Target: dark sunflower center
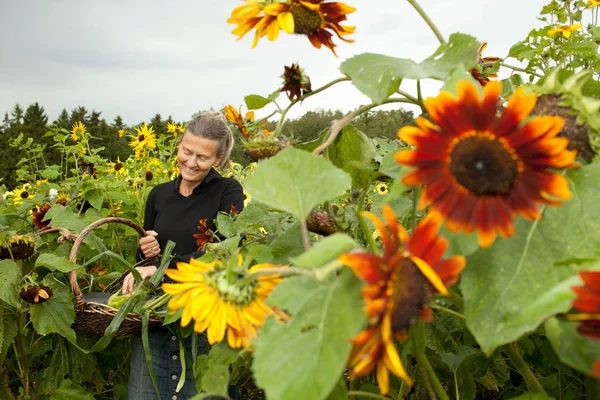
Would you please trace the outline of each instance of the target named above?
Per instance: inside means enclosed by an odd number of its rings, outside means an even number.
[[[498,140],[484,136],[474,135],[461,140],[454,146],[450,155],[451,160],[449,167],[452,174],[461,185],[471,192],[479,196],[490,195],[490,196],[503,194],[509,191],[517,175],[518,169],[518,164],[506,147]]]
[[[321,14],[317,11],[309,9],[301,5],[296,5],[291,7],[290,12],[292,13],[294,21],[294,33],[307,35],[312,33],[318,30],[321,26],[322,19]]]
[[[150,171],[146,171],[145,174],[145,178],[148,182],[149,181],[153,179],[153,173]]]
[[[145,137],[145,135],[141,134],[140,134],[138,138],[139,143],[140,142],[144,141]]]
[[[116,163],[114,167],[114,170],[117,171],[118,171],[123,168],[123,164],[121,163]]]
[[[29,197],[29,193],[27,191],[23,191],[20,195],[21,198],[23,199],[27,199]]]
[[[403,331],[409,328],[419,317],[429,297],[429,289],[427,280],[417,267],[410,259],[404,258],[400,266],[395,269],[392,279],[392,292],[391,299],[392,303],[391,312],[391,326],[393,332]]]

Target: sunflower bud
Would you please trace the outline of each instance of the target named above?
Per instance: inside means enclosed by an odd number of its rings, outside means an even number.
[[[338,225],[334,217],[330,215],[324,211],[312,210],[306,220],[308,230],[311,232],[326,236],[330,235],[337,232],[341,232],[342,228]]]
[[[289,99],[291,101],[300,97],[303,95],[312,91],[310,79],[299,66],[298,64],[293,64],[289,67],[285,65],[284,70],[284,74],[281,76],[284,80],[284,85],[280,91],[281,92],[286,92]]]
[[[22,288],[20,293],[20,297],[25,301],[32,304],[40,304],[48,300],[53,294],[52,289],[47,286],[43,285],[32,285]]]

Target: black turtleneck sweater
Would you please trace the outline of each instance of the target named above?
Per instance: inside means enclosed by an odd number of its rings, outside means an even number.
[[[175,241],[174,256],[169,267],[174,268],[179,261],[187,262],[192,258],[200,257],[204,252],[199,251],[196,239],[193,235],[200,232],[198,228],[200,220],[206,219],[206,226],[213,231],[217,228],[214,222],[219,211],[230,212],[232,204],[238,212],[242,211],[244,204],[244,197],[242,185],[234,179],[222,177],[215,169],[211,169],[205,178],[193,191],[189,196],[183,196],[179,191],[181,176],[172,181],[158,185],[151,190],[147,200],[144,219],[144,230],[155,230],[158,234],[157,240],[162,251],[165,247],[167,240]],[[138,258],[143,257],[140,249],[138,253]]]

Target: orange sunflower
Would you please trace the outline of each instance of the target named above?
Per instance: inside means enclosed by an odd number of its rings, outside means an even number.
[[[270,41],[275,41],[281,29],[290,34],[306,35],[314,47],[319,48],[323,45],[328,48],[335,54],[335,45],[332,39],[334,33],[342,40],[350,43],[354,41],[344,37],[354,32],[355,26],[342,26],[341,23],[346,20],[346,15],[355,11],[356,9],[340,2],[326,2],[322,0],[289,0],[285,2],[277,2],[267,5],[265,0],[246,0],[247,4],[235,8],[227,22],[239,25],[231,32],[241,38],[252,29],[256,29],[252,49],[256,46],[260,38],[266,35]]]
[[[241,106],[238,112],[232,105],[227,105],[224,109],[224,111],[226,118],[237,126],[241,133],[245,138],[249,138],[250,134],[248,129],[248,125],[254,122],[255,115],[253,111],[248,111],[244,117],[242,117]]]
[[[475,79],[483,86],[490,82],[490,78],[497,78],[497,73],[489,72],[494,69],[495,64],[501,61],[499,57],[492,56],[486,57],[482,57],[482,54],[487,45],[487,42],[483,42],[480,47],[478,52],[479,56],[478,63],[477,67],[472,69],[470,72],[474,79]]]
[[[448,229],[455,232],[461,229],[468,233],[478,229],[480,246],[487,247],[493,243],[497,232],[505,239],[515,234],[513,222],[517,213],[529,220],[539,219],[541,215],[539,204],[558,205],[572,197],[566,178],[558,173],[551,172],[546,169],[575,167],[576,151],[567,150],[568,139],[557,137],[564,124],[563,118],[555,116],[539,116],[525,120],[536,103],[536,95],[524,95],[523,88],[518,88],[508,101],[500,116],[497,116],[498,101],[502,86],[501,82],[490,82],[483,88],[483,100],[474,85],[465,80],[458,83],[458,97],[442,91],[436,98],[425,99],[425,107],[434,124],[422,117],[416,119],[417,127],[402,127],[397,134],[404,141],[417,147],[413,150],[403,150],[396,154],[397,163],[417,168],[401,180],[408,185],[425,185],[419,204],[421,209],[430,204],[437,217],[445,219]]]
[[[576,287],[571,288],[577,293],[577,297],[573,302],[573,308],[582,313],[580,314],[573,314],[568,316],[569,319],[582,322],[578,328],[578,332],[582,335],[594,339],[600,339],[600,271],[580,271],[579,274],[584,282],[584,286]],[[600,358],[595,363],[592,370],[593,375],[597,377],[600,376]]]
[[[197,243],[198,247],[198,250],[202,250],[202,249],[206,243],[213,242],[214,238],[214,235],[211,229],[207,227],[207,218],[199,220],[199,225],[197,226],[199,233],[193,234],[193,237],[196,238]]]
[[[459,274],[465,266],[465,257],[456,256],[443,260],[442,257],[448,246],[448,240],[437,235],[441,221],[430,214],[419,223],[411,237],[399,223],[391,207],[383,205],[383,213],[386,223],[367,211],[362,214],[373,222],[382,239],[383,245],[383,255],[367,253],[351,253],[340,255],[340,261],[351,268],[357,276],[367,283],[362,290],[369,326],[352,340],[353,346],[348,363],[353,378],[366,375],[376,367],[377,380],[382,394],[387,394],[389,387],[389,371],[412,386],[413,382],[404,369],[393,341],[394,337],[405,339],[407,330],[420,318],[431,320],[432,312],[426,305],[433,291],[448,294],[446,287],[456,282]]]

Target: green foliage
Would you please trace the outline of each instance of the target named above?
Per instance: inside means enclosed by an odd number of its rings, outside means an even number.
[[[492,247],[480,250],[469,256],[461,283],[468,326],[485,353],[489,355],[500,345],[513,341],[533,330],[554,313],[567,311],[570,306],[569,301],[561,295],[544,302],[543,307],[539,306],[538,299],[575,272],[569,267],[555,265],[575,253],[582,257],[594,257],[600,242],[599,236],[588,234],[600,230],[600,208],[598,204],[600,193],[597,183],[600,179],[600,165],[594,164],[582,168],[569,174],[574,198],[560,208],[547,207],[542,220],[533,222],[517,220],[515,224],[517,234],[511,239],[496,241]]]
[[[41,335],[45,335],[51,333],[57,333],[64,337],[74,344],[76,343],[75,337],[75,333],[71,327],[74,321],[75,313],[72,304],[72,297],[67,292],[63,291],[55,290],[53,295],[49,300],[39,304],[33,304],[29,311],[32,323],[36,331]]]
[[[553,317],[547,320],[544,324],[545,332],[553,347],[562,362],[576,369],[589,375],[592,375],[592,371],[595,363],[600,359],[600,342],[592,339],[583,337],[577,332],[576,327],[577,323]]]
[[[277,305],[291,314],[292,318],[284,324],[280,324],[274,318],[269,319],[263,328],[261,334],[255,341],[255,351],[253,369],[257,383],[264,388],[268,397],[284,400],[302,398],[307,400],[324,399],[331,393],[344,369],[346,358],[350,350],[349,340],[357,333],[363,322],[363,317],[352,311],[361,308],[360,283],[348,269],[332,282],[319,282],[303,277],[290,278],[277,287],[271,296],[269,303]],[[288,379],[290,375],[295,379]]]
[[[246,190],[257,200],[275,208],[291,213],[301,219],[306,218],[313,208],[324,201],[330,200],[343,193],[348,187],[351,179],[343,172],[324,160],[300,150],[289,148],[280,152],[275,156],[259,164],[255,169],[255,173],[246,180]],[[298,171],[302,171],[301,176]]]

